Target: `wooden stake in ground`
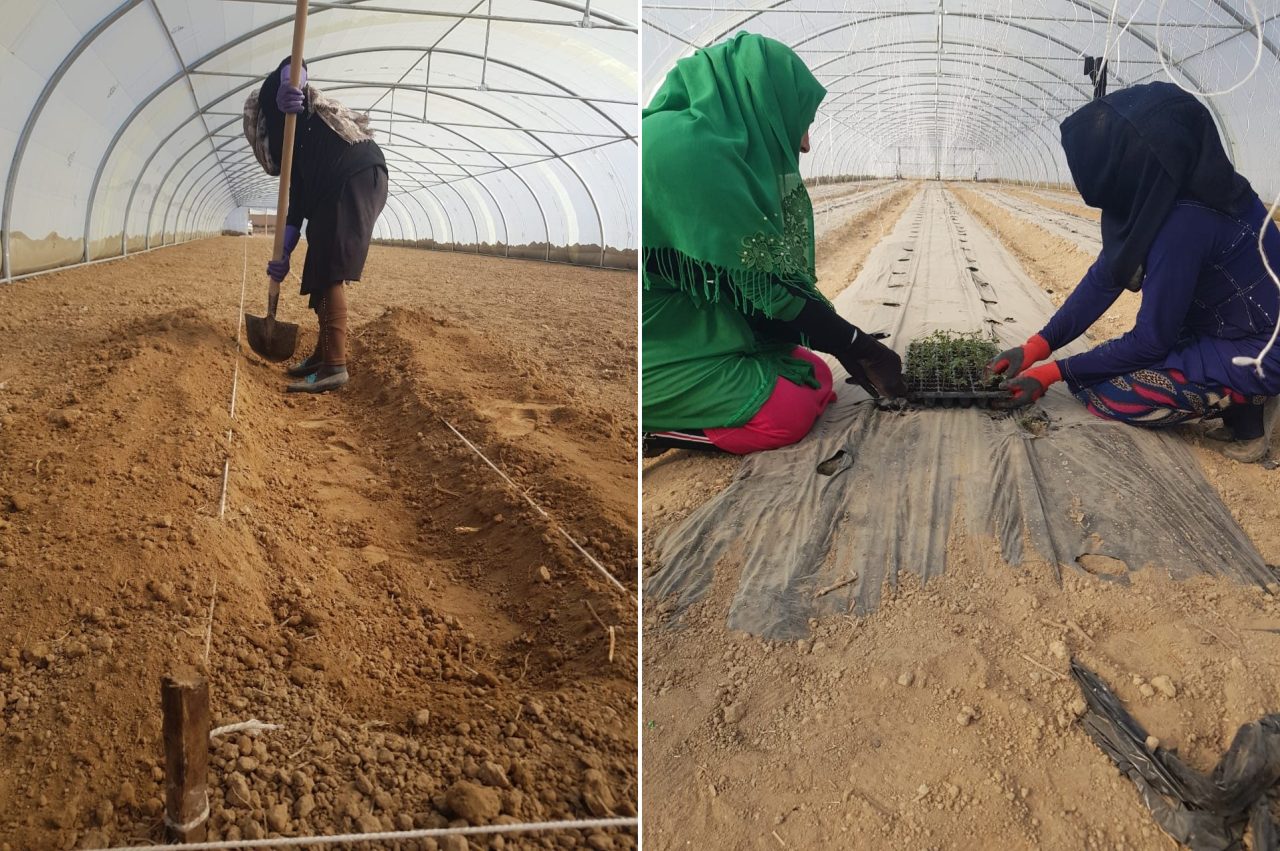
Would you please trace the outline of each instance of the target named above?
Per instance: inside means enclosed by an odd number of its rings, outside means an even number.
[[[167,841],[174,843],[205,841],[209,811],[207,789],[207,772],[210,730],[208,681],[192,668],[184,668],[165,678],[162,685],[163,737],[166,761],[165,825]]]

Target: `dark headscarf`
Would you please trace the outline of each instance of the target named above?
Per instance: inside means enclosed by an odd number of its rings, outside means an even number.
[[[277,95],[280,87],[281,71],[291,63],[291,57],[286,56],[272,73],[268,74],[259,92],[259,106],[266,121],[271,154],[275,163],[281,163],[284,132],[284,113],[280,111],[276,104]],[[303,69],[307,67],[303,61]]]
[[[1079,193],[1090,207],[1100,208],[1103,253],[1115,284],[1139,291],[1145,273],[1144,264],[1152,243],[1178,200],[1193,200],[1231,215],[1253,195],[1249,182],[1237,173],[1227,155],[1208,109],[1198,100],[1172,83],[1156,82],[1122,89],[1085,105],[1061,123],[1061,138],[1068,164]]]

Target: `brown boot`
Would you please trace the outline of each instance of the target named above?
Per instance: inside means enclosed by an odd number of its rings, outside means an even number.
[[[341,388],[349,381],[349,375],[346,368],[347,348],[347,309],[345,288],[343,282],[339,282],[328,289],[321,301],[320,314],[320,336],[318,345],[323,355],[323,362],[316,371],[301,381],[288,386],[287,392],[323,393]]]
[[[323,338],[323,298],[320,305],[314,309],[317,317],[318,329],[317,339],[312,353],[303,360],[286,368],[286,374],[291,377],[302,378],[314,374],[324,363]]]

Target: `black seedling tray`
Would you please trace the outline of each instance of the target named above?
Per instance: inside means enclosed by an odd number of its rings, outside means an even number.
[[[914,341],[908,347],[904,372],[910,400],[927,406],[956,407],[988,406],[997,399],[1006,398],[1008,394],[995,388],[983,375],[985,365],[1000,352],[994,342],[978,333],[963,333],[942,331]]]
[[[909,399],[920,404],[938,407],[989,407],[995,400],[1008,397],[1008,392],[988,389],[989,385],[962,390],[929,390],[917,389],[908,384]]]

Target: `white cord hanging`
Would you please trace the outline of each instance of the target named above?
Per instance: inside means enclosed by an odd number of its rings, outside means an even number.
[[[1264,37],[1262,20],[1257,4],[1252,0],[1246,0],[1254,23],[1254,31],[1257,37],[1257,46],[1253,65],[1246,75],[1228,88],[1216,91],[1197,91],[1186,86],[1175,78],[1166,60],[1160,41],[1160,35],[1164,13],[1168,0],[1162,0],[1157,12],[1156,31],[1156,54],[1167,77],[1175,84],[1190,94],[1205,98],[1228,94],[1241,87],[1251,79],[1260,66],[1263,53],[1263,43]]]
[[[1280,291],[1280,277],[1272,267],[1264,247],[1264,238],[1269,228],[1275,227],[1274,218],[1280,206],[1280,195],[1271,205],[1259,230],[1258,239],[1258,249],[1266,271]],[[1265,372],[1263,366],[1263,361],[1273,348],[1280,334],[1280,314],[1278,314],[1275,326],[1267,343],[1259,353],[1253,358],[1242,356],[1233,357],[1232,362],[1235,366],[1252,367],[1259,378],[1265,378]]]

